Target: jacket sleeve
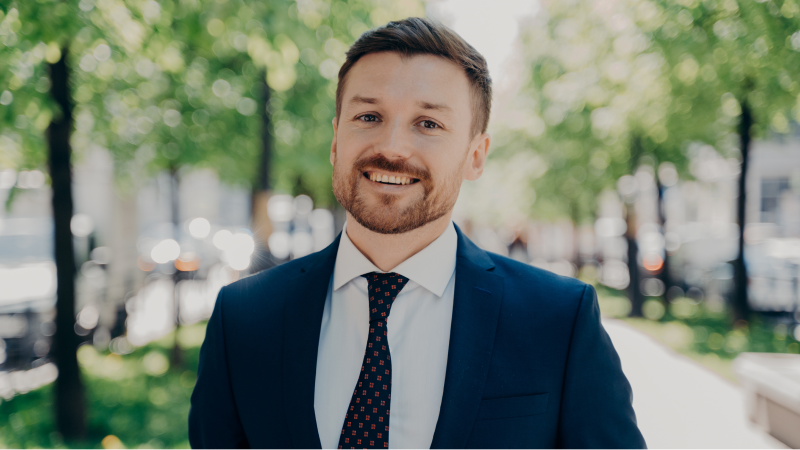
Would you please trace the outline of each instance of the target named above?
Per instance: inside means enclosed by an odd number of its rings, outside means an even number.
[[[233,394],[227,359],[223,314],[224,302],[224,287],[219,294],[211,317],[208,323],[205,338],[200,351],[197,382],[191,397],[191,406],[189,416],[189,440],[192,448],[248,448],[249,446],[240,421]]]
[[[557,440],[558,448],[646,448],[646,443],[638,428],[632,404],[632,390],[622,370],[620,359],[608,335],[601,325],[599,308],[594,289],[587,285],[581,299],[572,332],[562,393]]]

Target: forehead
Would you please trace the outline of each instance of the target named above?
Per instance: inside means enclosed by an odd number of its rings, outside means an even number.
[[[462,68],[445,58],[427,54],[405,57],[395,52],[381,52],[366,55],[359,59],[350,70],[345,79],[342,108],[346,109],[350,99],[356,96],[374,98],[382,102],[401,102],[414,103],[423,102],[446,105],[454,111],[469,113],[470,97],[470,85],[466,74]]]

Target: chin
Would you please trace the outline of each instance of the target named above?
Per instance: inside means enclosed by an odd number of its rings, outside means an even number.
[[[400,207],[396,201],[388,205],[380,204],[367,206],[366,202],[358,204],[359,207],[349,210],[352,217],[365,228],[371,231],[382,234],[403,234],[420,228],[442,217],[451,210],[441,205],[437,208],[424,201],[420,201],[406,207]]]
[[[381,234],[403,234],[419,228],[440,218],[452,210],[458,191],[454,190],[454,195],[447,196],[443,199],[440,195],[429,192],[429,187],[403,192],[376,192],[363,184],[372,182],[362,178],[359,172],[356,178],[348,179],[334,173],[333,187],[334,194],[341,205],[348,211],[355,221],[365,228],[373,232]]]
[[[354,219],[362,226],[375,233],[387,235],[394,235],[408,233],[420,227],[422,225],[405,223],[401,221],[383,221],[365,220],[363,217]]]
[[[382,202],[365,202],[365,207],[352,210],[350,213],[355,220],[361,225],[371,231],[383,234],[398,234],[410,231],[421,225],[419,220],[408,220],[417,214],[410,213],[407,208],[400,208],[396,201]]]

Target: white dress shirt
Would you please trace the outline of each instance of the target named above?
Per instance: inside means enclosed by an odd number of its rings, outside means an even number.
[[[425,248],[400,264],[392,271],[410,279],[394,301],[387,322],[388,339],[392,365],[392,379],[389,430],[389,448],[430,448],[437,421],[443,393],[453,307],[457,242],[457,235],[452,221],[443,234]],[[347,409],[360,374],[369,331],[368,281],[360,275],[372,272],[382,272],[356,248],[347,235],[346,224],[340,240],[335,266],[323,311],[315,383],[314,405],[320,440],[323,448],[337,448]]]

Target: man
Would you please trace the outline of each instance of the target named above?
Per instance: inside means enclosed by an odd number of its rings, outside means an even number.
[[[430,20],[410,18],[367,32],[351,48],[339,74],[331,155],[334,195],[348,213],[344,232],[326,249],[237,282],[221,290],[203,344],[189,422],[190,443],[195,447],[323,448],[381,448],[644,447],[631,404],[631,390],[609,338],[601,326],[594,290],[590,286],[478,249],[450,220],[462,181],[480,178],[491,141],[486,132],[491,100],[491,83],[484,58],[452,31]]]

